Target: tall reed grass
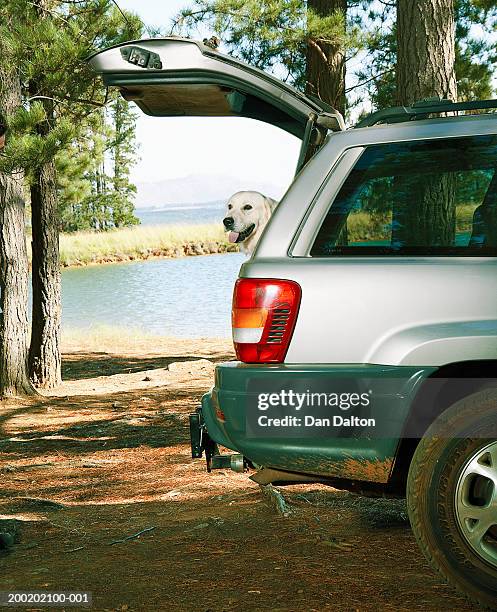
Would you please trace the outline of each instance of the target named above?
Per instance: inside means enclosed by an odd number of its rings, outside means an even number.
[[[61,265],[65,266],[144,258],[151,256],[176,256],[185,254],[185,248],[189,247],[205,252],[216,252],[215,247],[222,251],[230,247],[220,224],[205,224],[203,225],[186,225],[142,226],[121,229],[105,232],[79,232],[68,234],[61,234],[60,239]],[[196,254],[195,251],[186,254]]]

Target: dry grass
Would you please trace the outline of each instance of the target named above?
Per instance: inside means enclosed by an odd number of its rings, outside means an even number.
[[[151,334],[140,328],[135,328],[99,324],[88,329],[64,328],[62,332],[62,348],[63,352],[87,353],[92,352],[99,353],[103,352],[117,354],[156,354],[165,355],[175,351],[179,353],[186,351],[190,351],[192,346],[200,353],[210,351],[228,353],[232,351],[232,344],[230,339],[222,338],[200,338],[196,340],[155,335]]]
[[[112,350],[116,352],[122,351],[134,347],[137,342],[147,341],[152,342],[159,342],[164,339],[148,334],[145,330],[138,328],[134,329],[100,324],[89,329],[69,328],[62,329],[62,344],[63,350],[84,350],[98,348],[103,351]]]
[[[185,225],[141,226],[105,232],[79,232],[68,234],[61,234],[60,239],[61,262],[63,266],[104,261],[108,259],[117,259],[131,256],[138,259],[155,254],[175,255],[174,251],[187,244],[208,243],[227,243],[222,227],[218,224],[205,224],[203,225]]]

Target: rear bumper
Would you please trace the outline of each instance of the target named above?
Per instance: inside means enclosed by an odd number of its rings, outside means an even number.
[[[253,464],[296,473],[320,476],[326,478],[342,478],[379,483],[388,482],[403,427],[408,415],[412,400],[423,380],[433,372],[435,368],[385,366],[364,364],[256,365],[229,362],[216,367],[215,384],[210,393],[203,396],[200,410],[208,435],[217,443],[241,454]],[[345,377],[376,379],[383,377],[399,379],[399,391],[382,398],[383,408],[392,424],[392,436],[375,438],[357,437],[272,438],[265,436],[259,438],[247,434],[246,423],[248,410],[253,410],[253,379],[271,384],[278,380],[284,380],[290,383],[320,381],[332,382]]]
[[[202,397],[200,409],[207,431],[212,439],[218,444],[231,450],[239,452],[236,441],[232,439],[227,432],[226,424],[223,420],[218,398],[219,394],[215,386],[211,391]],[[228,424],[228,430],[230,429]]]

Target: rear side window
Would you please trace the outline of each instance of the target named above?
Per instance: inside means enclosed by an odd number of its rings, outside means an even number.
[[[367,147],[346,180],[326,216],[311,251],[314,257],[375,255],[390,256],[497,256],[497,135],[395,143]]]

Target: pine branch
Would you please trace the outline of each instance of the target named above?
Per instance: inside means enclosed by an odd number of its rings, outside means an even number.
[[[116,0],[111,0],[114,5],[115,5],[122,16],[127,25],[128,25],[131,29],[132,25],[125,13],[122,10],[118,4]]]
[[[108,88],[106,91],[106,96],[103,102],[98,101],[89,99],[73,98],[68,96],[61,99],[63,100],[52,97],[43,95],[36,95],[29,98],[26,100],[29,102],[37,100],[47,100],[55,102],[57,104],[67,104],[68,102],[75,103],[85,104],[99,108],[105,107],[108,103]]]
[[[312,47],[317,51],[321,58],[325,63],[326,64],[328,64],[328,59],[326,55],[321,48],[312,38],[308,39],[308,44]]]
[[[345,93],[348,93],[353,90],[361,87],[372,81],[376,80],[380,78],[385,75],[395,71],[395,68],[391,68],[371,77],[366,80],[355,85],[345,90]]]

